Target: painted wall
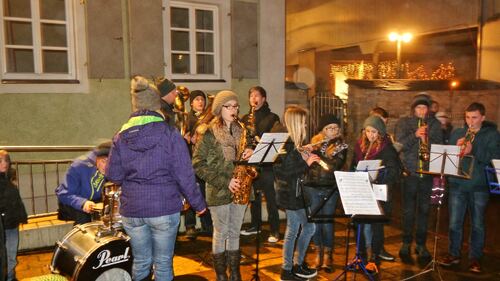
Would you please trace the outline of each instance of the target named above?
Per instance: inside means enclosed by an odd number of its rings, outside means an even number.
[[[342,1],[318,0],[302,1],[288,0],[286,8],[286,30],[287,34],[286,41],[287,46],[286,57],[287,65],[298,64],[298,51],[307,49],[315,48],[319,51],[328,49],[341,48],[356,45],[362,45],[363,52],[371,53],[380,41],[385,41],[389,32],[394,31],[408,31],[418,35],[443,31],[454,28],[462,28],[477,25],[479,10],[479,0],[412,1],[408,0],[364,0]]]
[[[483,30],[483,44],[481,48],[481,57],[480,78],[487,80],[490,80],[500,82],[500,72],[498,69],[498,63],[500,60],[500,42],[499,38],[500,30],[500,20],[496,20],[485,24]]]

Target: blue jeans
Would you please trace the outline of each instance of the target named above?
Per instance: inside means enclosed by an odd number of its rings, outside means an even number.
[[[297,264],[303,264],[308,246],[313,235],[316,227],[314,223],[308,223],[305,209],[301,209],[297,210],[286,210],[287,221],[287,225],[285,233],[283,248],[283,264],[282,268],[287,271],[293,270],[293,261],[295,246],[296,244],[297,256]],[[302,229],[299,236],[300,227]]]
[[[413,239],[413,229],[416,224],[415,238],[417,245],[425,246],[427,236],[428,222],[428,218],[430,206],[430,198],[432,190],[432,177],[427,175],[421,177],[412,175],[404,178],[402,189],[402,204],[403,210],[402,219],[403,243],[407,244],[411,244]]]
[[[327,223],[316,223],[316,229],[314,235],[312,239],[314,243],[317,247],[324,247],[333,248],[334,234],[334,226],[332,221]],[[307,192],[311,205],[310,210],[314,210],[322,202],[322,198],[326,197],[330,191],[329,189],[325,189],[309,187],[306,186],[305,189]],[[336,205],[339,197],[339,192],[337,191],[332,194],[332,195],[325,203],[316,215],[331,216],[333,220],[335,212]]]
[[[469,254],[469,259],[479,259],[483,256],[483,252],[485,237],[485,229],[484,218],[485,212],[489,198],[489,193],[485,192],[460,191],[453,187],[449,189],[449,211],[450,215],[449,232],[449,254],[456,257],[461,257],[461,248],[463,240],[463,228],[465,216],[468,209],[470,214],[471,228]]]
[[[239,249],[240,235],[241,227],[243,222],[245,211],[248,205],[244,205],[231,203],[229,204],[209,207],[212,216],[213,226],[213,233],[212,250],[213,254],[218,254],[227,251],[234,251]]]
[[[12,229],[5,229],[5,242],[7,258],[7,281],[11,281],[15,279],[15,268],[17,264],[17,253],[19,241],[19,228],[14,228]]]
[[[133,280],[141,280],[145,278],[149,275],[152,263],[155,267],[155,280],[164,280],[166,281],[173,280],[173,268],[172,263],[177,232],[180,221],[180,212],[175,214],[149,218],[138,218],[122,217],[124,229],[130,237],[133,256]]]

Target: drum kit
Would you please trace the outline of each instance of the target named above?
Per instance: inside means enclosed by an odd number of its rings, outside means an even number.
[[[57,241],[50,268],[53,273],[69,276],[74,281],[87,281],[91,280],[102,281],[132,281],[131,272],[133,259],[129,242],[130,238],[123,231],[121,216],[119,212],[120,206],[120,201],[121,187],[112,183],[108,183],[104,185],[103,194],[103,202],[98,204],[94,209],[92,216],[92,222],[76,226],[68,233],[64,237],[61,241]]]

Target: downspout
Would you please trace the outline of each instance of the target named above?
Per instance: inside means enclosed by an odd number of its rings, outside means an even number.
[[[483,30],[484,14],[484,0],[479,0],[479,10],[478,27],[477,38],[476,59],[476,79],[480,79],[481,77],[481,69],[482,49]]]

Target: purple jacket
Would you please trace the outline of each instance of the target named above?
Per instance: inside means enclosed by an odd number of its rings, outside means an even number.
[[[159,113],[152,111],[137,111],[132,114],[129,120],[116,135],[113,140],[113,145],[110,152],[106,176],[111,181],[122,186],[120,214],[126,217],[155,217],[173,214],[180,212],[183,206],[182,199],[186,198],[191,205],[196,211],[200,211],[207,207],[199,188],[196,186],[195,177],[186,143],[177,130],[167,124]]]

